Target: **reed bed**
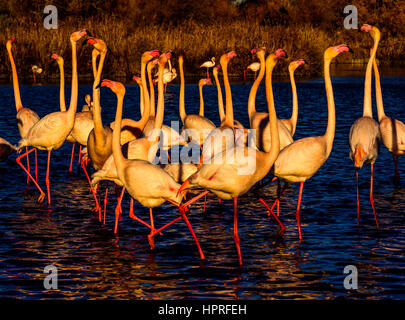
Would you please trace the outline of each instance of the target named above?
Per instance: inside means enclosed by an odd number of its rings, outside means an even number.
[[[266,46],[270,52],[278,48],[284,48],[290,57],[275,71],[280,75],[287,74],[287,63],[300,57],[310,62],[308,67],[297,70],[297,74],[314,75],[322,73],[322,56],[325,48],[341,43],[346,43],[353,48],[354,54],[337,59],[337,63],[350,63],[367,60],[370,46],[372,42],[370,37],[355,30],[346,30],[341,27],[334,32],[329,32],[310,25],[266,26],[258,22],[240,18],[229,23],[220,22],[203,25],[193,20],[184,21],[176,26],[168,25],[135,26],[114,16],[93,17],[88,19],[70,17],[59,23],[58,30],[47,30],[43,26],[17,22],[4,26],[0,39],[4,49],[0,55],[0,75],[4,78],[10,78],[10,67],[5,45],[8,38],[15,37],[17,42],[13,50],[20,77],[32,77],[31,68],[34,64],[42,67],[44,71],[40,79],[58,77],[57,65],[50,57],[53,52],[63,56],[65,60],[65,71],[69,75],[71,56],[69,38],[71,32],[84,28],[88,29],[94,36],[104,40],[110,49],[104,69],[104,76],[124,77],[128,79],[133,75],[140,72],[140,57],[144,51],[154,49],[167,50],[171,49],[185,56],[185,72],[189,75],[203,76],[206,70],[198,68],[200,64],[214,56],[219,60],[220,55],[234,49],[238,55],[230,67],[231,76],[241,76],[247,65],[256,60],[250,53],[251,49],[258,46]],[[385,37],[383,32],[378,54],[380,63],[394,65],[402,63],[405,54],[405,41],[399,37]],[[82,77],[91,76],[91,46],[78,46],[79,71]]]

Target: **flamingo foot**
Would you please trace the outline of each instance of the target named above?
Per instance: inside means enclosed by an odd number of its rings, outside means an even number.
[[[151,234],[153,233],[147,235],[148,239],[148,240],[151,250],[154,250],[155,249],[154,236]]]
[[[42,192],[40,196],[38,197],[37,201],[38,203],[42,203],[43,202],[45,197],[45,193]]]

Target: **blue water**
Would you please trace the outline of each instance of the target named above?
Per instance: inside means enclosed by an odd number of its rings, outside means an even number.
[[[15,162],[15,154],[0,166],[0,296],[27,299],[93,299],[110,298],[133,299],[333,299],[338,298],[361,299],[405,299],[405,177],[404,160],[400,158],[399,164],[402,180],[397,186],[393,182],[394,167],[391,155],[382,144],[375,168],[374,190],[375,205],[380,225],[377,231],[369,200],[370,166],[365,166],[360,172],[361,208],[359,229],[356,224],[355,170],[349,157],[348,132],[353,122],[362,115],[364,77],[334,77],[333,84],[336,107],[336,134],[332,152],[328,160],[315,176],[305,183],[301,212],[303,240],[299,243],[295,218],[298,185],[290,186],[281,199],[280,218],[288,230],[281,236],[277,225],[258,201],[261,196],[270,204],[275,200],[276,187],[274,183],[249,193],[238,200],[238,219],[244,265],[239,267],[233,237],[232,203],[224,202],[220,206],[214,196],[208,196],[206,213],[202,213],[203,199],[191,207],[190,219],[207,259],[201,264],[195,245],[185,224],[181,221],[164,230],[164,234],[155,238],[156,250],[151,253],[147,240],[148,229],[128,217],[129,197],[125,194],[123,204],[123,218],[119,225],[118,235],[113,234],[115,196],[111,185],[105,226],[90,209],[95,205],[84,175],[77,167],[72,175],[68,173],[71,144],[66,143],[62,148],[52,153],[51,174],[52,210],[36,203],[38,193],[33,185],[26,187],[26,175]],[[323,79],[298,82],[299,116],[295,139],[323,134],[327,123],[327,107]],[[41,116],[58,109],[58,85],[31,86],[23,85],[20,89],[24,106],[32,108]],[[405,77],[383,77],[382,83],[386,114],[405,121]],[[16,122],[12,87],[4,84],[0,89],[0,104],[2,108],[0,119],[0,136],[15,144],[19,138]],[[232,84],[235,117],[247,127],[247,100],[251,83]],[[277,113],[280,118],[290,117],[291,95],[289,82],[275,82],[274,90]],[[165,101],[165,124],[178,119],[178,85],[169,85]],[[128,84],[123,117],[139,118],[139,88]],[[216,86],[204,86],[206,115],[218,125]],[[103,120],[107,124],[115,118],[116,97],[107,89],[102,89]],[[179,215],[172,204],[154,209],[156,226],[161,226]],[[358,270],[358,290],[346,290],[343,285],[345,265],[355,265]],[[54,264],[58,269],[58,290],[45,290],[43,268]],[[189,84],[186,88],[186,107],[188,113],[198,113],[198,86]],[[46,153],[39,151],[39,183],[45,188]],[[267,111],[264,87],[259,88],[256,105],[259,111]],[[79,108],[84,102],[84,95],[90,92],[90,85],[80,85],[79,90]],[[135,214],[148,221],[148,210],[135,203]],[[100,189],[104,197],[105,183]],[[67,87],[67,99],[71,90]]]

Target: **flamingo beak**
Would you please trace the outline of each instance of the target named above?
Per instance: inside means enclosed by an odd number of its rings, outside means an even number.
[[[186,179],[183,183],[179,189],[177,193],[177,196],[184,190],[189,188],[190,187],[190,183],[188,179]]]

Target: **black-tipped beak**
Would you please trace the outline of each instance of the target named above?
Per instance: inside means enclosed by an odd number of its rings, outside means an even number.
[[[284,49],[283,51],[285,55],[286,60],[288,57],[288,55],[286,51]]]
[[[348,46],[349,51],[350,53],[354,53],[354,51]]]
[[[87,36],[93,37],[92,33],[88,30],[86,29]]]
[[[307,60],[303,59],[303,60],[305,64],[309,64]]]
[[[99,83],[96,87],[96,89],[99,89],[101,86],[101,82],[99,82]]]

